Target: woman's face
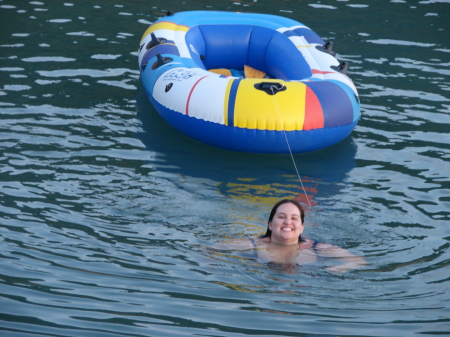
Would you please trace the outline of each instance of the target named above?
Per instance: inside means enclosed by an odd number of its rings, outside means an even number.
[[[272,232],[271,241],[277,243],[286,245],[298,243],[298,239],[302,232],[304,228],[303,224],[301,220],[300,210],[294,204],[290,203],[284,203],[278,207],[274,216],[272,220],[269,224],[269,228]]]

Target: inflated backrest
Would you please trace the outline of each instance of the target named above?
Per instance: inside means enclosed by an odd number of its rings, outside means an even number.
[[[252,33],[249,45],[247,46],[248,50],[248,54],[247,65],[252,67],[263,71],[273,76],[273,75],[268,69],[269,65],[267,64],[266,55],[268,45],[271,44],[273,37],[276,33],[281,34],[273,30],[263,27],[256,26],[252,26]]]
[[[185,37],[186,43],[191,55],[191,57],[194,61],[200,68],[204,68],[206,69],[200,57],[205,55],[205,41],[201,32],[200,31],[199,26],[195,26],[188,31]]]
[[[252,26],[230,25],[204,25],[199,27],[204,38],[206,47],[205,57],[203,61],[207,69],[212,68],[217,68],[221,67],[233,69],[241,70],[247,61],[248,47],[252,31]]]
[[[300,80],[311,76],[311,70],[302,55],[288,37],[274,30],[259,26],[229,24],[231,25],[202,25],[191,28],[186,35],[186,41],[191,52],[192,57],[197,63],[202,62],[206,69],[223,68],[241,70],[247,65],[266,73],[271,77],[286,80]],[[202,61],[200,61],[199,55],[202,55]]]
[[[302,55],[291,41],[287,37],[276,31],[266,49],[265,58],[267,73],[269,73],[275,78],[286,80],[299,80],[313,76],[310,67]]]

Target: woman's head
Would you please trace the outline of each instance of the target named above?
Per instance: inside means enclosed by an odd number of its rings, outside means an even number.
[[[285,204],[291,204],[295,206],[298,210],[301,222],[302,226],[303,225],[304,219],[304,211],[301,205],[296,201],[292,199],[283,199],[275,204],[271,211],[268,221],[268,227],[264,237],[271,237],[272,235],[271,225],[280,207],[286,208]],[[300,241],[300,237],[299,235],[299,239]]]

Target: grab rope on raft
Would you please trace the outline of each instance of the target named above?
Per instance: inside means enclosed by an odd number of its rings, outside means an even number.
[[[275,105],[277,110],[280,121],[280,123],[282,126],[285,137],[286,143],[293,163],[298,179],[309,206],[312,207],[311,203],[307,194],[303,183],[301,178],[292,152],[291,149],[288,138],[287,139],[286,131],[284,131],[283,123],[275,95],[275,89],[277,92],[283,90],[284,86],[284,84],[283,83],[281,88],[276,86],[277,85],[273,85],[269,88],[273,96]]]

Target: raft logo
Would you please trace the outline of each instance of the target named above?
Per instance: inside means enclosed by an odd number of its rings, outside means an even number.
[[[196,75],[197,75],[195,72],[188,70],[185,68],[177,68],[172,70],[171,70],[166,73],[163,78],[166,80],[176,80],[180,81],[181,80],[185,80],[191,78]]]

